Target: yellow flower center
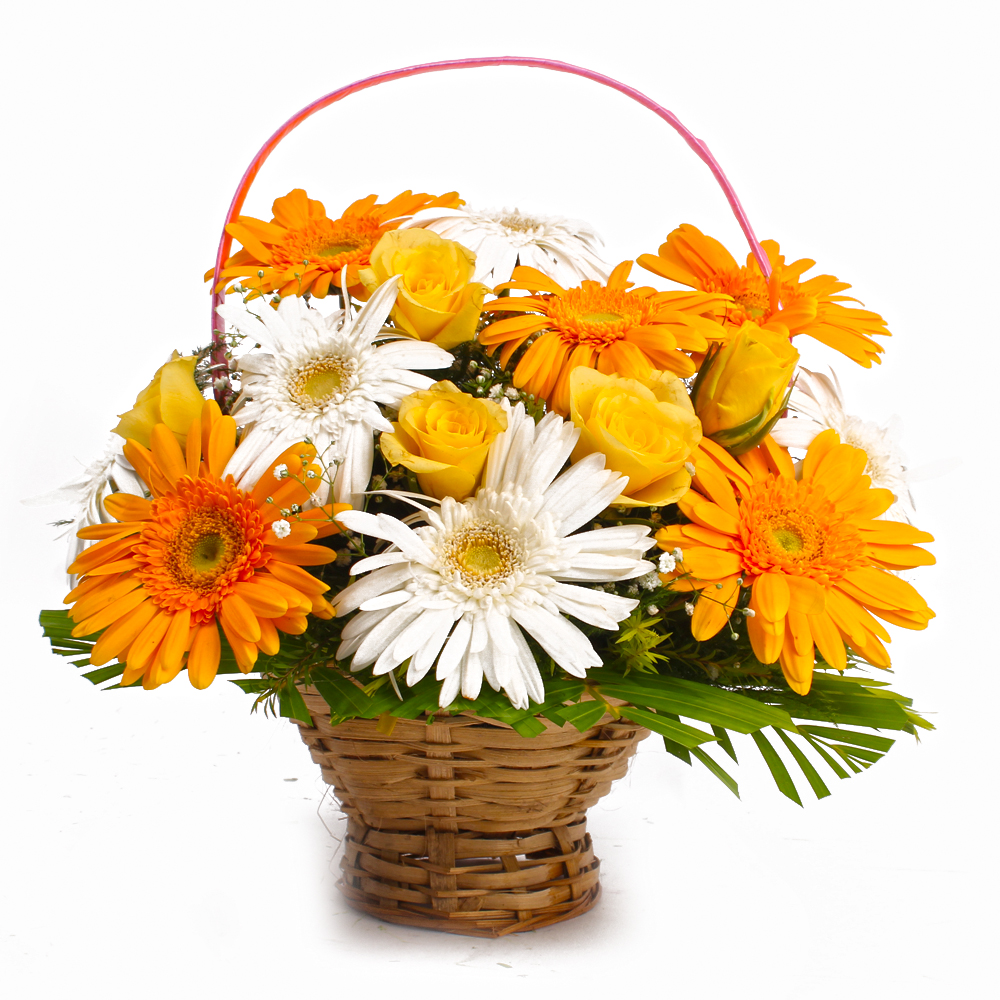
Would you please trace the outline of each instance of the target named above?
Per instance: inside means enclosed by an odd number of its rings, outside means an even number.
[[[359,369],[356,359],[337,355],[328,356],[313,360],[296,370],[290,381],[289,390],[290,397],[304,409],[314,409],[323,405],[336,395],[344,391],[346,385]]]
[[[770,318],[770,298],[767,283],[759,271],[742,267],[737,270],[720,271],[705,282],[704,292],[720,292],[732,296],[735,304],[728,309],[724,321],[726,325],[740,326],[744,321],[765,322]]]
[[[175,492],[155,499],[152,506],[152,518],[145,526],[133,550],[133,556],[140,565],[137,574],[157,605],[170,612],[191,609],[193,625],[212,620],[222,600],[229,595],[237,582],[249,579],[270,560],[263,546],[265,527],[259,512],[250,497],[232,484],[193,479],[185,476],[178,481]]]
[[[324,218],[314,219],[301,229],[290,230],[282,242],[271,248],[273,264],[277,269],[288,271],[303,267],[305,261],[325,271],[335,271],[348,264],[367,266],[370,252],[382,234],[378,220],[370,216],[352,216],[335,220]]]
[[[216,579],[230,567],[243,548],[245,537],[241,526],[229,512],[210,507],[190,511],[177,528],[168,546],[165,567],[176,583],[192,589],[211,589]]]
[[[517,214],[506,214],[496,220],[498,224],[510,231],[519,232],[529,232],[538,227],[539,223],[534,219]]]
[[[515,539],[502,527],[487,521],[476,521],[453,533],[445,542],[445,560],[450,569],[459,574],[462,582],[468,587],[477,588],[499,583],[521,566],[523,561],[520,547]]]
[[[594,281],[583,281],[581,286],[569,289],[562,295],[548,297],[546,310],[553,330],[567,343],[574,346],[582,343],[599,350],[625,337],[630,330],[651,320],[654,309],[649,300],[631,296],[624,290],[607,288]]]
[[[793,575],[809,576],[824,585],[842,578],[846,573],[869,564],[865,544],[858,529],[828,500],[819,486],[782,477],[771,477],[755,484],[740,510],[740,546],[746,570],[755,574],[778,571]]]

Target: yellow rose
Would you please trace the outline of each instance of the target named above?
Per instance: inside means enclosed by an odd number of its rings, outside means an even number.
[[[475,255],[457,242],[447,240],[427,230],[412,228],[389,231],[383,235],[370,254],[370,267],[359,270],[359,277],[369,295],[393,275],[401,275],[392,318],[398,328],[416,338],[434,343],[446,350],[474,338],[487,288],[484,284],[470,282],[475,269]]]
[[[402,465],[415,472],[424,494],[440,499],[450,496],[460,501],[472,496],[479,484],[491,443],[507,427],[507,417],[500,404],[463,393],[449,381],[440,381],[426,390],[413,393],[401,400],[398,421],[393,424],[393,433],[382,433],[379,445],[388,462]]]
[[[635,379],[603,374],[593,369],[578,366],[570,375],[570,418],[582,433],[571,457],[574,462],[595,451],[605,455],[606,467],[629,477],[627,492],[613,502],[622,506],[658,506],[674,502],[690,488],[691,476],[685,467],[702,437],[701,425],[695,414],[684,383],[674,375],[666,372],[653,372],[649,378]]]
[[[200,416],[205,399],[195,382],[193,375],[197,360],[195,356],[182,357],[174,350],[169,361],[158,369],[149,385],[139,393],[131,410],[119,415],[120,421],[112,431],[127,439],[134,439],[147,448],[150,448],[150,432],[156,423],[165,423],[184,446],[188,429],[194,419]]]
[[[787,405],[787,389],[800,355],[785,335],[760,328],[752,322],[745,322],[722,349],[708,355],[693,386],[691,398],[706,435],[736,456],[761,443]]]

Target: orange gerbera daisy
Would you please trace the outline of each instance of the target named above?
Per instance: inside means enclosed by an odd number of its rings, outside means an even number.
[[[776,242],[768,240],[761,243],[772,265],[772,276],[766,280],[753,254],[748,254],[746,266],[740,266],[723,245],[691,225],[685,224],[669,234],[656,255],[644,254],[636,258],[640,266],[656,274],[704,292],[723,293],[731,299],[723,321],[726,326],[738,327],[748,320],[790,336],[807,335],[842,353],[864,367],[870,367],[873,361],[879,363],[883,347],[870,338],[876,335],[891,336],[882,317],[876,313],[841,305],[858,300],[838,294],[852,287],[830,275],[819,275],[802,282],[801,275],[814,266],[814,260],[802,259],[787,265]]]
[[[674,590],[699,591],[692,615],[692,634],[696,640],[707,640],[731,622],[742,588],[751,588],[746,624],[755,656],[764,664],[778,661],[790,686],[802,695],[809,692],[816,649],[831,667],[846,669],[846,647],[876,667],[888,667],[891,661],[883,645],[890,637],[877,618],[906,628],[923,629],[934,614],[914,588],[892,572],[935,563],[934,557],[914,543],[932,541],[932,536],[905,523],[877,519],[895,500],[891,491],[871,488],[871,480],[863,472],[868,458],[863,451],[842,443],[834,430],[818,434],[808,449],[798,481],[789,455],[768,437],[761,446],[734,459],[713,441],[702,441],[694,487],[677,505],[692,523],[661,528],[656,537],[662,549],[681,549],[675,570],[661,577]]]
[[[236,424],[210,400],[188,431],[185,452],[165,423],[153,426],[150,450],[129,439],[124,453],[151,491],[151,500],[117,492],[106,499],[105,507],[118,521],[80,529],[79,537],[99,540],[80,555],[68,570],[83,577],[67,598],[76,637],[103,631],[92,650],[91,662],[98,666],[117,658],[124,665],[123,686],[142,678],[144,688],[154,688],[173,679],[185,664],[194,687],[206,688],[216,676],[221,655],[220,624],[242,672],[252,670],[259,651],[272,655],[279,650],[278,630],[297,635],[305,631],[307,613],[332,618],[333,606],[321,595],[330,588],[301,568],[331,562],[337,554],[329,548],[307,544],[314,538],[340,530],[331,518],[349,505],[321,508],[299,515],[290,514],[309,499],[309,491],[298,479],[318,473],[313,446],[299,443],[278,457],[251,492],[241,490],[223,471],[235,450]],[[281,463],[289,472],[278,483],[272,471]]]
[[[335,288],[341,284],[341,269],[347,268],[347,283],[353,293],[363,292],[356,270],[370,265],[369,253],[385,232],[395,229],[418,210],[431,207],[456,208],[464,203],[455,191],[438,197],[406,191],[384,204],[376,204],[376,194],[351,203],[339,219],[328,219],[323,203],[308,198],[304,190],[296,189],[273,203],[273,218],[269,223],[247,216],[240,216],[226,227],[226,231],[241,243],[244,248],[226,260],[218,290],[224,288],[231,278],[249,279],[242,283],[253,290],[253,296],[277,290],[282,296],[310,294],[324,298],[332,283]],[[211,280],[214,270],[206,272],[205,280]]]
[[[514,269],[512,282],[497,285],[497,289],[524,289],[536,295],[498,298],[484,306],[485,312],[525,314],[502,319],[484,328],[478,340],[492,353],[502,344],[500,363],[505,366],[513,353],[533,335],[541,334],[529,347],[513,372],[513,385],[546,400],[551,409],[565,416],[569,411],[569,376],[572,369],[583,366],[629,378],[648,378],[654,370],[668,371],[686,378],[696,372],[696,365],[687,352],[705,352],[711,339],[724,340],[727,334],[712,317],[726,298],[720,295],[657,291],[650,286],[634,288],[628,278],[633,262],[623,262],[612,271],[606,285],[585,279],[578,287],[565,289],[535,268],[521,266]]]

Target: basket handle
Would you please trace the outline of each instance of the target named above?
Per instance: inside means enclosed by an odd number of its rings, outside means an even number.
[[[229,255],[233,239],[224,228],[239,215],[250,187],[265,160],[284,137],[314,113],[350,95],[389,81],[437,71],[495,66],[521,66],[545,69],[581,76],[619,91],[655,113],[677,131],[691,148],[709,168],[722,189],[760,267],[766,279],[770,276],[771,268],[769,260],[756,237],[742,205],[731,184],[705,143],[684,126],[674,114],[635,89],[600,73],[560,61],[533,57],[502,56],[440,61],[416,65],[374,75],[340,88],[311,103],[287,120],[267,141],[256,154],[242,177],[228,210],[218,248],[212,284],[212,365],[225,364],[220,330],[216,329],[216,309],[224,300],[224,292],[216,291],[224,261]]]

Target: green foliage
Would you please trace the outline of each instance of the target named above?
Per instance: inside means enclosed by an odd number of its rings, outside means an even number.
[[[632,585],[640,604],[615,633],[582,625],[606,665],[589,671],[585,680],[569,677],[529,638],[545,682],[545,702],[516,710],[504,694],[485,687],[476,699],[459,698],[445,709],[449,713],[467,712],[508,724],[523,737],[534,737],[545,730],[542,720],[587,731],[607,714],[648,727],[662,738],[666,751],[690,766],[697,761],[738,797],[739,785],[712,753],[713,744],[734,763],[738,762],[733,736],[750,736],[749,746],[762,757],[778,789],[795,803],[803,803],[794,776],[799,775],[819,799],[831,793],[819,770],[826,768],[841,780],[864,770],[882,758],[895,742],[878,730],[912,734],[934,727],[913,710],[911,700],[890,689],[889,682],[864,672],[854,663],[844,675],[818,664],[808,696],[792,692],[776,665],[759,664],[737,623],[713,641],[698,643],[690,637],[682,600],[660,588],[644,591]],[[369,668],[354,676],[336,658],[343,620],[311,619],[309,631],[299,636],[284,635],[277,655],[259,657],[254,672],[242,676],[224,639],[219,674],[236,675],[232,682],[255,697],[254,709],[308,723],[311,717],[300,692],[313,686],[327,703],[333,725],[352,719],[432,719],[443,711],[438,705],[440,684],[431,673],[411,688],[405,687],[406,662],[390,676],[373,678]],[[98,635],[76,638],[66,610],[42,611],[39,622],[55,653],[69,658],[93,684],[119,690],[123,664],[115,663],[90,669],[90,653]],[[322,572],[337,590],[347,582],[346,570],[332,564]]]

